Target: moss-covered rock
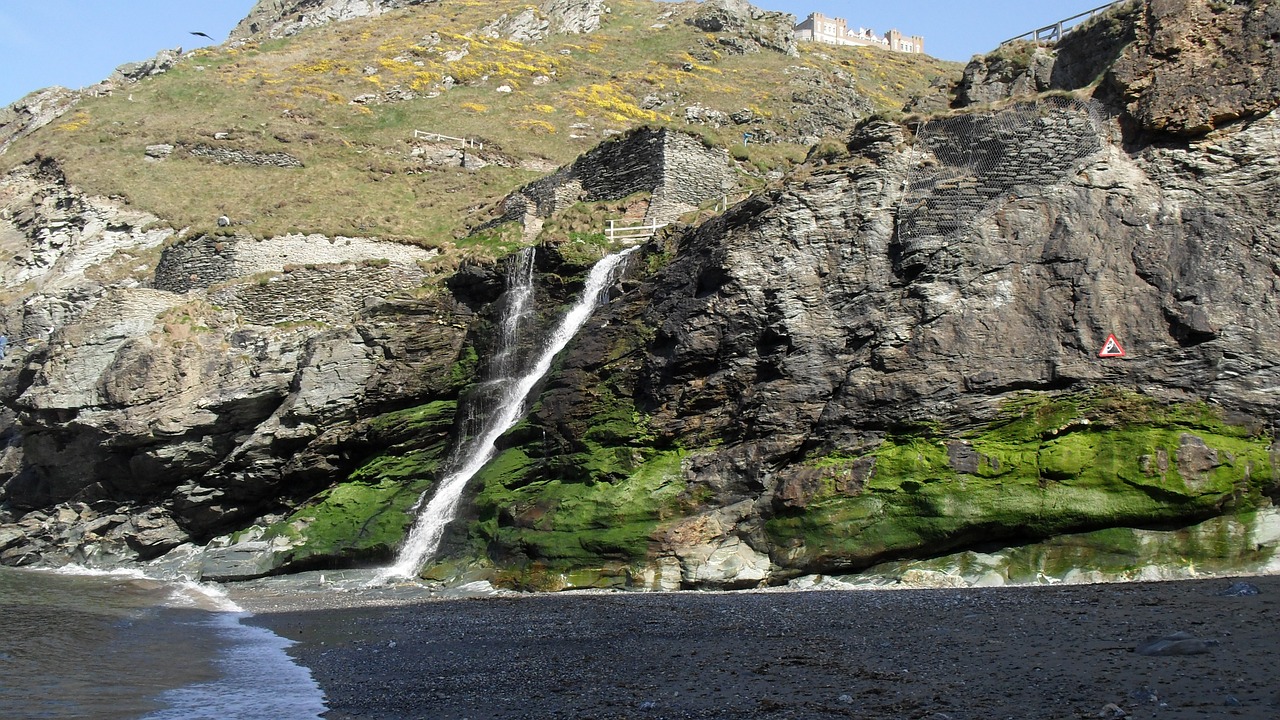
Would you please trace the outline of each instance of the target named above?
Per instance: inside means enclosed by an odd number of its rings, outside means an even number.
[[[419,498],[435,481],[438,467],[448,450],[448,440],[456,409],[456,401],[438,401],[380,416],[368,422],[369,433],[393,444],[370,457],[344,482],[317,494],[286,519],[268,528],[264,536],[266,540],[284,539],[276,545],[288,547],[277,554],[276,566],[298,569],[314,566],[332,567],[389,560],[414,520],[411,510]]]
[[[841,578],[848,582],[923,582],[953,586],[1054,583],[1061,582],[1103,582],[1189,578],[1205,574],[1249,572],[1266,572],[1280,554],[1277,541],[1280,536],[1280,510],[1271,508],[1213,518],[1197,525],[1175,530],[1152,530],[1118,527],[1084,533],[1055,536],[1040,542],[979,552],[969,551],[922,560],[895,561],[877,565],[860,574]]]
[[[646,561],[651,537],[660,522],[673,516],[683,486],[680,452],[655,453],[620,478],[601,481],[575,482],[547,475],[541,459],[530,458],[522,449],[515,448],[504,451],[476,477],[480,490],[475,503],[480,514],[472,535],[502,565],[519,570],[541,566],[555,572],[612,569],[608,572],[596,572],[590,586],[600,586],[603,577],[615,577],[628,566]]]
[[[874,463],[865,486],[840,493],[832,480],[817,483],[815,493],[802,507],[784,506],[766,527],[777,548],[774,561],[806,571],[861,568],[890,557],[944,552],[971,544],[1010,539],[1035,539],[1094,528],[1187,524],[1231,509],[1260,505],[1273,475],[1270,439],[1251,428],[1227,424],[1213,408],[1202,404],[1164,406],[1135,394],[1107,392],[1057,398],[1035,394],[1006,403],[1002,419],[957,439],[930,432],[892,434],[861,459]],[[831,468],[833,479],[842,464],[824,456],[810,462],[817,468]]]

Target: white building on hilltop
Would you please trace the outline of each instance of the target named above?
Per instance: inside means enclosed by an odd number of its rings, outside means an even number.
[[[924,38],[920,36],[906,36],[896,30],[890,30],[883,37],[866,28],[850,29],[844,19],[828,17],[820,13],[811,13],[805,20],[795,26],[796,38],[801,41],[823,42],[836,45],[881,47],[892,51],[910,53],[924,53]]]

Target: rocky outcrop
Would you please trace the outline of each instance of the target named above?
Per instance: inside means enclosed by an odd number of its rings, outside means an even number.
[[[957,90],[956,106],[961,107],[1051,90],[1075,90],[1098,84],[1098,96],[1124,112],[1134,128],[1140,132],[1195,137],[1238,119],[1264,116],[1280,105],[1280,70],[1273,47],[1280,24],[1280,7],[1271,2],[1227,3],[1204,0],[1153,0],[1149,2],[1121,4],[1066,36],[1050,51],[1018,42],[971,61]]]
[[[822,137],[836,137],[844,135],[855,128],[861,120],[872,115],[875,109],[869,100],[853,90],[853,78],[841,69],[826,73],[805,66],[793,66],[788,69],[789,78],[785,92],[789,92],[797,112],[789,123],[791,138],[804,143],[817,143]]]
[[[34,92],[0,110],[0,154],[4,153],[13,142],[47,125],[61,117],[78,103],[81,96],[79,92],[55,86]]]
[[[1135,28],[1136,39],[1112,68],[1108,80],[1125,104],[1128,113],[1144,131],[1197,136],[1238,119],[1266,115],[1280,105],[1280,68],[1274,44],[1280,33],[1280,6],[1272,2],[1227,3],[1204,0],[1154,0],[1143,4],[1143,12]]]
[[[1047,47],[1027,41],[1017,41],[1006,44],[987,54],[974,57],[967,66],[955,90],[954,107],[963,107],[987,104],[1053,90],[1066,91],[1082,89],[1102,81],[1111,67],[1135,40],[1142,20],[1144,3],[1124,3],[1113,6],[1100,15],[1070,30],[1056,45]]]
[[[8,259],[1,270],[0,285],[10,297],[0,312],[10,349],[28,342],[46,341],[55,327],[71,321],[108,288],[138,287],[144,280],[136,264],[175,234],[152,215],[132,209],[117,200],[83,195],[69,186],[58,164],[48,160],[36,160],[20,166],[0,180],[0,246]],[[23,295],[22,288],[37,289]]]
[[[359,18],[379,16],[389,11],[408,6],[436,2],[440,0],[258,0],[246,18],[238,24],[231,34],[232,40],[241,40],[258,37],[275,38],[292,36],[307,29]]]
[[[0,457],[0,499],[21,536],[5,537],[4,562],[48,562],[80,558],[103,564],[154,557],[183,542],[198,541],[303,500],[393,441],[369,419],[424,398],[451,397],[464,379],[454,370],[467,325],[454,317],[471,313],[446,296],[399,297],[428,279],[424,265],[437,251],[376,240],[298,235],[264,239],[245,236],[200,237],[156,250],[175,234],[152,216],[75,191],[52,162],[37,160],[0,179],[0,240],[5,252],[3,319],[8,351],[0,366],[0,389],[6,438]],[[158,254],[162,270],[153,274]]]
[[[795,18],[792,14],[760,10],[744,0],[705,0],[687,22],[708,33],[725,33],[738,42],[721,43],[742,52],[757,52],[766,49],[794,56],[798,54],[794,32]]]
[[[547,0],[542,7],[551,22],[550,30],[554,34],[585,34],[593,32],[600,27],[602,16],[611,12],[603,0]]]
[[[1029,43],[1019,43],[986,55],[973,58],[966,67],[962,78],[956,89],[955,107],[990,104],[1014,97],[1035,95],[1053,88],[1052,71],[1057,57],[1053,52],[1043,47]]]
[[[118,67],[106,81],[112,85],[127,83],[135,83],[147,78],[162,74],[168,71],[182,58],[183,52],[182,47],[161,51],[155,56],[143,61],[126,63]]]
[[[539,7],[527,7],[514,15],[505,13],[484,28],[481,33],[491,37],[501,37],[517,42],[525,43],[538,42],[553,34],[587,34],[599,29],[602,15],[609,11],[602,0],[547,0]]]

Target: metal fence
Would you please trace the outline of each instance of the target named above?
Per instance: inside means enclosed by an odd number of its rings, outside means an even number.
[[[1122,4],[1131,0],[1118,0],[1059,21],[1055,23],[1003,41],[1001,46],[1022,40],[1026,40],[1039,44],[1053,44],[1059,41],[1076,26],[1116,5]]]

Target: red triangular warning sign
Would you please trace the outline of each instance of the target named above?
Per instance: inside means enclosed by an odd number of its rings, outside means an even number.
[[[1098,354],[1099,358],[1109,358],[1124,357],[1125,353],[1114,334],[1110,334]]]

